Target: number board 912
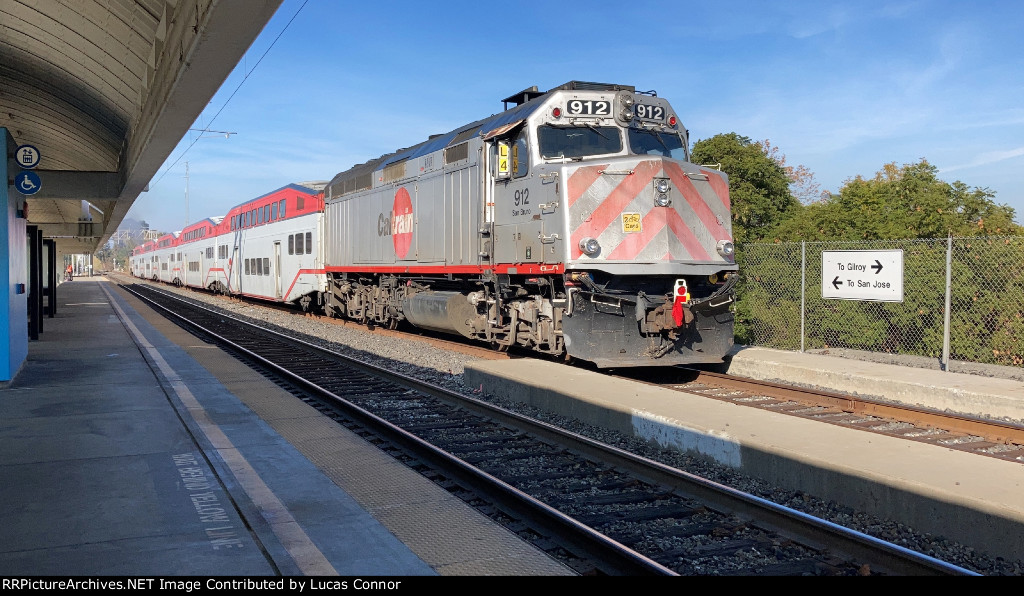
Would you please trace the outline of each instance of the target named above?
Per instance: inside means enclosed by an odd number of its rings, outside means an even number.
[[[662,106],[642,104],[639,103],[634,106],[634,111],[636,118],[646,120],[654,120],[661,121],[665,120],[665,111]]]
[[[608,116],[611,114],[611,104],[609,101],[597,100],[569,100],[566,111],[569,115]]]

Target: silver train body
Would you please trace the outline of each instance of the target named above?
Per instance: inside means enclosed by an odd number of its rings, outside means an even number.
[[[324,289],[316,302],[332,315],[392,327],[404,321],[418,327],[458,334],[506,348],[514,346],[591,362],[600,367],[652,366],[720,362],[732,346],[735,276],[728,180],[722,171],[689,163],[687,134],[667,100],[623,85],[571,82],[544,93],[531,88],[504,100],[507,110],[337,174],[324,189]]]

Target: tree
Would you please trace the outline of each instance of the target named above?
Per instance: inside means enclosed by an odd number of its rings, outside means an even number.
[[[806,241],[808,277],[814,279],[822,250],[853,246],[864,248],[898,246],[903,250],[904,300],[898,303],[839,301],[808,309],[807,340],[813,346],[851,346],[869,351],[906,353],[937,357],[942,353],[946,295],[946,249],[950,249],[950,358],[1015,366],[1024,364],[1024,240],[1024,227],[1014,223],[1014,209],[994,202],[994,194],[986,188],[971,188],[959,181],[948,183],[937,178],[937,169],[924,159],[914,164],[887,164],[872,178],[857,177],[847,181],[838,194],[797,211],[774,230],[778,243],[740,245],[736,256],[743,259],[745,283],[737,305],[737,340],[770,341],[781,347],[792,347],[792,338],[775,331],[787,313],[798,313],[805,298],[792,295],[801,268],[793,253],[802,248],[796,241]],[[811,283],[806,298],[809,305],[821,300],[817,283]],[[858,241],[850,246],[837,241]]]
[[[730,196],[733,221],[733,235],[737,244],[747,241],[756,241],[771,237],[769,233],[771,229],[799,210],[801,206],[790,190],[790,178],[783,163],[776,159],[779,155],[777,148],[773,148],[767,141],[760,143],[734,133],[727,133],[696,142],[692,152],[692,161],[702,164],[717,164],[729,177]]]
[[[812,171],[804,165],[791,166],[787,165],[787,158],[778,147],[771,144],[769,139],[754,143],[761,146],[763,152],[782,167],[789,181],[789,186],[791,194],[804,205],[817,201],[821,198],[822,194],[820,186],[817,182]]]
[[[969,188],[960,181],[948,183],[937,178],[937,168],[923,159],[917,163],[897,167],[894,163],[886,164],[871,180],[858,176],[847,181],[837,195],[810,205],[779,226],[775,231],[779,240],[858,240],[926,238],[942,238],[951,234],[956,237],[1024,234],[1024,228],[1014,223],[1014,210],[1008,206],[995,204],[992,191],[982,188]]]

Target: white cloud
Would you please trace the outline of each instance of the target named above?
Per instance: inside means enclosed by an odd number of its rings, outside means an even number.
[[[940,173],[947,173],[959,170],[969,169],[988,165],[1017,157],[1024,156],[1024,146],[1010,150],[986,152],[978,155],[969,162],[962,164],[940,168]]]

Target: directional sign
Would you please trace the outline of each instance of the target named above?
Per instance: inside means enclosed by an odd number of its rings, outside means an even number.
[[[822,251],[822,297],[826,299],[836,299],[893,302],[903,302],[903,249],[894,250],[868,250]]]
[[[21,194],[28,195],[36,194],[41,189],[41,181],[39,175],[31,171],[20,171],[15,177],[15,187]]]
[[[18,165],[24,169],[33,169],[38,165],[41,157],[39,150],[35,146],[26,144],[17,147],[15,154]]]

